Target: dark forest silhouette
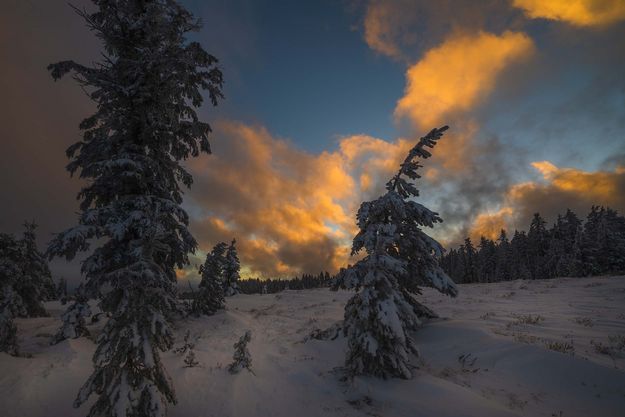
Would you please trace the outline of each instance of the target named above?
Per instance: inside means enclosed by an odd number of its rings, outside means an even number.
[[[494,282],[521,279],[544,279],[558,277],[575,277],[595,275],[621,274],[625,273],[625,218],[612,209],[598,206],[593,206],[584,223],[572,210],[568,209],[564,215],[559,215],[551,228],[546,228],[546,223],[539,213],[534,214],[528,232],[515,230],[510,240],[505,230],[501,230],[499,238],[495,241],[482,236],[477,246],[467,237],[462,245],[457,249],[452,249],[442,256],[441,265],[456,283]]]

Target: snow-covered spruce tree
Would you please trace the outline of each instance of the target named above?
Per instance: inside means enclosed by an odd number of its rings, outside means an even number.
[[[17,329],[14,323],[11,315],[8,310],[0,311],[0,352],[4,352],[10,355],[15,356],[19,355],[17,340]]]
[[[22,277],[17,283],[17,290],[24,300],[29,317],[33,317],[48,316],[42,304],[43,301],[50,300],[55,298],[55,289],[48,263],[46,258],[37,248],[35,230],[37,226],[34,222],[24,222],[25,231],[22,240],[20,241],[22,254],[21,258],[22,268]]]
[[[62,324],[56,335],[52,339],[51,344],[57,344],[66,339],[73,339],[89,335],[89,332],[86,326],[85,318],[91,316],[91,310],[88,303],[88,297],[82,283],[77,289],[75,293],[75,301],[69,306],[61,317]]]
[[[8,309],[11,317],[39,317],[47,315],[42,302],[54,298],[53,290],[54,286],[46,260],[36,247],[34,230],[36,226],[32,223],[26,223],[24,237],[20,240],[15,239],[12,235],[0,234],[0,307]]]
[[[549,244],[549,235],[545,225],[547,224],[539,213],[535,213],[532,220],[527,234],[528,244],[528,258],[530,262],[528,266],[532,275],[532,279],[544,279],[549,278],[548,266],[546,256]]]
[[[21,260],[21,248],[19,243],[12,235],[0,233],[0,314],[4,313],[7,317],[11,319],[15,317],[28,317],[28,312],[25,303],[21,296],[16,290],[18,283],[23,278]]]
[[[26,307],[21,297],[14,289],[16,281],[21,277],[21,269],[19,261],[20,257],[20,249],[17,241],[11,235],[0,233],[0,352],[5,352],[14,356],[18,356],[17,337],[17,329],[12,319],[19,316],[24,317],[27,315]]]
[[[463,258],[464,270],[463,283],[476,283],[480,281],[479,272],[479,261],[478,252],[472,242],[470,237],[467,237],[463,246]]]
[[[386,185],[387,193],[374,201],[362,203],[357,216],[360,231],[353,240],[352,255],[365,248],[364,239],[371,225],[391,223],[397,225],[396,240],[388,250],[390,255],[406,262],[406,273],[397,278],[402,294],[413,307],[419,317],[429,317],[433,315],[432,311],[418,302],[414,297],[421,293],[419,285],[433,287],[445,294],[452,296],[457,295],[457,287],[439,265],[438,260],[443,251],[440,244],[423,232],[422,227],[433,227],[435,223],[443,221],[438,215],[410,198],[419,197],[419,192],[411,181],[421,178],[417,171],[421,166],[416,160],[417,158],[426,159],[432,156],[426,148],[433,148],[446,130],[446,126],[438,129],[434,129],[425,136],[410,150],[399,171]]]
[[[433,148],[447,128],[434,129],[412,148],[397,174],[386,185],[387,193],[374,201],[363,203],[358,211],[357,218],[360,230],[353,242],[352,255],[364,249],[368,255],[354,265],[344,270],[342,281],[347,287],[357,289],[357,294],[346,304],[344,330],[348,338],[348,350],[346,360],[346,367],[350,375],[367,374],[382,377],[411,377],[409,354],[417,352],[408,334],[409,330],[417,328],[421,322],[418,316],[433,316],[433,312],[416,301],[413,295],[420,293],[419,285],[431,286],[446,294],[453,296],[457,295],[457,288],[451,279],[446,275],[438,264],[438,260],[443,250],[439,243],[425,234],[420,228],[442,221],[437,214],[409,198],[418,196],[418,191],[410,181],[418,178],[417,169],[421,166],[414,160],[419,157],[424,159],[432,156],[424,147]]]
[[[199,271],[201,278],[196,296],[193,302],[192,309],[195,315],[211,315],[225,307],[223,279],[223,275],[225,259],[224,256],[227,247],[226,243],[221,242],[214,246],[211,252],[207,256],[205,263],[201,265]]]
[[[412,374],[409,361],[410,354],[418,353],[414,344],[408,333],[408,329],[416,327],[420,322],[413,308],[402,295],[397,278],[406,274],[405,261],[392,257],[387,250],[393,245],[397,226],[388,223],[371,226],[365,245],[368,255],[347,271],[346,279],[353,283],[358,293],[349,300],[345,308],[344,321],[344,330],[348,339],[348,349],[346,359],[346,368],[350,376],[365,374],[384,378],[391,377],[411,378]]]
[[[181,347],[174,349],[174,352],[178,354],[185,355],[184,359],[185,367],[194,367],[200,364],[195,359],[195,354],[193,350],[195,345],[190,340],[190,332],[191,331],[187,330],[184,337],[184,343]]]
[[[225,257],[225,262],[223,272],[224,296],[232,296],[240,293],[238,282],[240,278],[240,263],[235,245],[237,240],[233,239],[227,250]]]
[[[195,354],[193,350],[191,348],[187,353],[184,359],[185,367],[195,367],[200,364],[199,363],[195,358]]]
[[[190,350],[194,348],[194,344],[190,341],[190,330],[187,330],[184,337],[184,344],[180,347],[173,350],[175,354],[184,354],[188,352]]]
[[[244,369],[247,369],[248,371],[253,373],[251,366],[252,363],[251,356],[247,348],[247,344],[251,341],[251,331],[247,330],[244,335],[240,337],[239,341],[234,344],[235,351],[233,355],[233,362],[228,365],[227,369],[231,374],[235,374],[239,372]]]
[[[87,281],[87,291],[100,296],[100,308],[112,315],[101,333],[93,360],[95,369],[80,391],[74,404],[77,408],[93,394],[98,395],[88,416],[165,416],[168,402],[176,402],[173,386],[161,362],[159,352],[170,348],[173,341],[169,320],[175,308],[176,269],[188,265],[188,254],[198,247],[187,228],[188,216],[181,207],[183,186],[190,187],[192,178],[179,161],[203,152],[210,153],[208,138],[210,126],[198,119],[195,109],[203,103],[201,91],[206,90],[214,106],[221,97],[222,75],[213,56],[204,51],[198,43],[186,41],[185,34],[200,29],[200,22],[174,0],[94,0],[94,12],[76,10],[104,45],[103,59],[90,68],[71,61],[64,61],[48,66],[55,81],[70,72],[97,105],[96,113],[81,122],[82,140],[67,149],[70,174],[78,172],[87,184],[78,195],[81,200],[78,225],[58,235],[49,246],[49,255],[73,259],[77,252],[90,250],[90,243],[97,239],[97,245],[81,266]]]
[[[506,281],[510,280],[511,272],[512,252],[510,243],[507,236],[506,231],[503,229],[501,229],[496,250],[496,279]]]
[[[581,239],[582,258],[586,274],[598,275],[601,274],[620,274],[625,273],[625,217],[621,216],[614,210],[608,207],[593,206],[590,213],[588,214]]]

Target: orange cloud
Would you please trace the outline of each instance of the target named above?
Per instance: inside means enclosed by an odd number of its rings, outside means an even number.
[[[345,252],[338,248],[340,239],[349,238],[346,232],[354,221],[345,209],[346,201],[352,201],[355,192],[354,179],[344,170],[340,155],[325,152],[316,156],[297,150],[286,141],[274,138],[264,129],[235,123],[220,123],[213,146],[216,154],[189,162],[195,181],[191,195],[198,207],[207,207],[211,212],[196,215],[201,244],[206,250],[218,240],[227,240],[235,235],[240,243],[242,260],[250,266],[250,273],[276,276],[314,270],[335,270],[345,260],[338,258]],[[318,252],[315,247],[325,249]]]
[[[469,235],[475,241],[479,241],[480,237],[483,236],[493,240],[498,238],[502,229],[508,229],[514,215],[514,211],[512,207],[504,207],[495,212],[480,213],[472,223]]]
[[[409,36],[409,32],[404,29],[411,24],[414,18],[408,13],[403,12],[407,5],[397,1],[372,1],[367,6],[364,21],[364,39],[368,46],[373,50],[381,54],[397,59],[401,59],[404,57],[401,49],[398,40]]]
[[[233,122],[216,123],[212,146],[214,154],[187,161],[195,181],[187,200],[192,221],[191,230],[198,240],[202,253],[207,253],[215,243],[236,237],[245,276],[281,277],[327,270],[333,272],[351,261],[349,255],[353,236],[357,233],[355,214],[362,201],[374,198],[384,192],[384,184],[395,172],[414,142],[401,138],[391,142],[365,135],[354,135],[341,138],[335,151],[314,155],[297,149],[287,141],[274,137],[262,127]],[[438,164],[434,161],[427,166],[433,171],[422,170],[424,175],[440,177],[441,173],[434,167]]]
[[[497,236],[501,228],[509,230],[516,228],[527,229],[527,223],[534,212],[539,212],[547,219],[553,220],[558,213],[563,213],[568,207],[580,216],[584,216],[592,205],[600,205],[609,206],[622,212],[625,211],[625,167],[616,167],[614,171],[597,171],[591,172],[573,168],[560,168],[548,161],[538,161],[531,164],[542,176],[542,181],[531,181],[514,184],[508,189],[503,197],[503,208],[493,213],[481,213],[476,216],[470,228],[470,236],[475,239],[481,235],[493,238]]]
[[[615,194],[621,194],[625,189],[621,188],[623,184],[619,180],[623,175],[623,168],[618,166],[614,172],[606,172],[602,171],[594,172],[588,172],[571,168],[559,168],[547,161],[533,162],[532,166],[537,169],[550,184],[552,186],[563,192],[582,193],[599,202],[615,201]]]
[[[395,116],[408,118],[421,128],[430,128],[443,122],[450,114],[460,111],[468,111],[478,104],[493,90],[497,76],[507,67],[527,57],[533,50],[533,44],[530,38],[522,33],[506,31],[500,36],[485,32],[469,35],[455,35],[439,46],[428,51],[422,59],[406,71],[407,86],[403,97],[398,101],[395,111]]]
[[[339,148],[336,153],[340,158],[345,170],[355,178],[359,178],[360,193],[370,197],[380,195],[386,182],[398,168],[400,162],[414,143],[405,139],[400,138],[391,143],[384,140],[365,135],[353,135],[341,138],[339,142]]]
[[[357,135],[341,138],[336,151],[314,155],[298,150],[287,141],[272,136],[264,128],[232,122],[217,123],[212,146],[215,154],[188,161],[195,181],[190,194],[192,229],[204,253],[218,241],[227,241],[236,236],[247,275],[272,277],[327,270],[332,272],[348,263],[352,237],[356,234],[355,213],[362,201],[378,195],[383,191],[383,185],[394,172],[413,143],[401,138],[392,143],[365,135]]]
[[[576,26],[596,26],[609,25],[625,19],[625,2],[620,0],[514,0],[513,6],[522,9],[527,16],[534,19],[541,18],[545,19],[563,21]]]

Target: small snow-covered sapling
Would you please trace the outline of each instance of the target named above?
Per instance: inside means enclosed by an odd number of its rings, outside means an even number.
[[[247,330],[244,335],[240,338],[238,342],[233,345],[235,349],[233,357],[233,361],[227,368],[231,374],[235,374],[239,372],[244,368],[253,374],[251,367],[252,360],[248,349],[247,350],[247,345],[251,340],[251,331]]]
[[[83,285],[81,284],[76,291],[75,300],[73,304],[69,306],[60,319],[64,322],[52,340],[51,344],[57,344],[66,339],[75,339],[84,336],[88,336],[89,332],[86,326],[85,318],[91,316],[91,311],[88,302],[88,297]]]
[[[194,344],[189,341],[190,337],[190,332],[191,331],[187,330],[184,337],[184,343],[181,347],[174,349],[174,353],[180,354],[184,354],[186,353],[194,348]]]
[[[195,360],[195,356],[194,351],[190,349],[184,359],[185,367],[195,367],[200,364],[199,363],[199,362]]]
[[[194,367],[200,364],[195,358],[195,354],[193,350],[194,346],[194,343],[190,342],[190,332],[191,331],[187,330],[184,339],[184,343],[181,347],[174,349],[174,353],[181,354],[186,354],[184,358],[185,367]]]

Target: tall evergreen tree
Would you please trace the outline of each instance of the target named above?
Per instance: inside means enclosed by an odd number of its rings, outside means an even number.
[[[240,278],[239,271],[240,273],[240,263],[235,245],[237,240],[233,239],[227,250],[225,257],[225,261],[223,270],[224,278],[223,276],[224,292],[224,296],[230,296],[238,294],[240,291],[238,283]]]
[[[547,277],[550,278],[558,276],[564,276],[561,272],[563,261],[566,255],[566,243],[563,232],[563,220],[562,215],[558,214],[556,222],[549,231],[549,239],[548,248],[545,257],[545,265],[547,272]]]
[[[533,279],[540,279],[549,278],[548,266],[545,262],[549,243],[549,239],[547,231],[545,227],[546,223],[539,213],[535,213],[532,219],[527,236],[528,244],[528,252],[530,263],[528,266]]]
[[[524,280],[531,279],[531,274],[529,264],[530,266],[527,234],[523,231],[515,230],[511,243],[513,266],[513,271],[512,278]]]
[[[579,218],[574,212],[567,208],[566,213],[562,216],[560,225],[559,226],[561,233],[562,238],[566,243],[566,249],[567,251],[571,250],[573,246],[580,228],[582,226],[582,222]]]
[[[461,283],[467,283],[466,278],[466,255],[464,245],[460,245],[456,253],[457,258],[455,263],[456,265],[455,276],[453,276],[454,282]]]
[[[36,245],[36,236],[35,232],[37,225],[33,222],[24,222],[25,231],[21,243],[22,257],[21,255],[22,273],[22,277],[17,284],[17,289],[25,303],[29,317],[48,316],[42,304],[43,301],[54,299],[54,285],[48,263],[44,255],[38,249]]]
[[[378,224],[375,229],[371,225],[367,250],[368,255],[347,271],[347,276],[358,293],[349,300],[345,308],[344,321],[344,328],[348,341],[348,347],[345,365],[350,375],[365,374],[383,378],[392,377],[411,378],[410,355],[417,353],[416,346],[408,331],[421,323],[411,306],[401,294],[397,278],[406,274],[405,262],[390,255],[387,250],[393,245],[397,226],[390,224]]]
[[[601,220],[602,215],[598,206],[592,206],[590,212],[587,217],[583,232],[582,241],[583,264],[583,268],[586,274],[593,275],[601,273],[601,252],[602,246],[601,242],[605,234],[604,225]]]
[[[582,248],[585,272],[594,275],[598,274],[615,273],[620,273],[625,272],[625,217],[619,216],[617,212],[609,208],[593,206],[587,218],[584,228],[582,240]]]
[[[479,251],[477,258],[478,260],[478,268],[479,280],[482,282],[493,282],[497,279],[496,277],[497,257],[496,246],[493,241],[482,236],[480,240]]]
[[[0,310],[0,352],[4,352],[14,356],[19,356],[19,351],[17,341],[17,329],[13,321],[13,318],[8,310]]]
[[[549,239],[548,247],[546,252],[545,261],[547,272],[547,277],[566,276],[572,276],[579,275],[580,265],[578,264],[580,255],[579,247],[575,245],[582,222],[578,218],[569,208],[564,215],[558,215],[557,219],[553,227],[548,231]]]
[[[175,309],[175,269],[188,265],[188,253],[196,249],[197,244],[187,229],[188,217],[182,207],[182,185],[189,187],[193,179],[179,161],[210,150],[208,139],[209,125],[199,120],[195,110],[204,101],[200,90],[206,90],[213,105],[221,98],[222,74],[216,66],[218,61],[196,42],[187,42],[186,33],[200,29],[200,22],[174,0],[92,0],[96,8],[91,12],[76,10],[104,45],[103,59],[90,68],[68,60],[48,66],[55,81],[70,72],[97,105],[97,112],[80,123],[83,134],[82,140],[69,147],[66,153],[71,160],[67,168],[72,175],[78,171],[87,184],[78,194],[81,201],[78,225],[58,235],[49,246],[49,254],[73,259],[77,252],[89,250],[91,241],[98,238],[98,244],[81,266],[87,281],[87,291],[100,294],[100,308],[112,315],[99,338],[94,358],[95,370],[80,391],[74,405],[78,407],[95,393],[97,397],[88,416],[165,416],[168,402],[176,402],[173,386],[160,360],[159,352],[170,348],[173,340],[168,318]]]
[[[15,317],[28,317],[28,312],[26,304],[17,290],[19,283],[22,278],[22,251],[19,243],[12,235],[0,233],[0,313],[4,313],[7,318],[12,319]]]
[[[583,232],[583,227],[579,226],[577,230],[571,251],[570,257],[568,259],[568,266],[566,266],[567,274],[564,276],[580,277],[584,275],[583,251],[582,252]]]
[[[197,294],[192,305],[192,311],[197,315],[203,314],[210,315],[225,307],[223,278],[224,272],[225,259],[224,255],[227,248],[227,243],[219,242],[207,256],[204,264],[200,267],[199,271],[201,278]]]
[[[42,302],[54,298],[54,287],[47,261],[42,253],[37,249],[35,231],[36,225],[32,223],[24,223],[25,229],[23,238],[19,240],[15,239],[12,235],[0,234],[0,308],[7,311],[10,317],[39,317],[47,315]]]
[[[478,254],[469,237],[467,237],[463,246],[463,252],[464,276],[462,282],[467,283],[472,283],[479,282],[478,255]]]
[[[26,307],[21,297],[14,289],[17,281],[20,277],[21,269],[19,261],[20,257],[19,245],[14,237],[8,234],[0,233],[0,352],[5,352],[14,356],[18,356],[17,333],[17,328],[12,318],[27,315]]]
[[[502,229],[500,232],[496,249],[496,266],[495,279],[499,281],[499,280],[506,281],[511,279],[511,269],[510,264],[512,261],[512,254],[510,242],[509,242],[506,231]]]
[[[605,221],[607,225],[607,231],[603,245],[605,252],[604,272],[607,273],[621,274],[625,273],[625,217],[618,215],[617,211],[607,207],[605,211]]]
[[[433,314],[419,304],[412,296],[420,292],[419,285],[428,285],[454,297],[457,293],[456,286],[440,267],[438,261],[443,251],[441,246],[420,229],[425,226],[430,227],[441,220],[438,214],[409,198],[418,196],[418,191],[411,181],[419,178],[417,157],[425,159],[431,156],[426,147],[433,148],[448,127],[434,129],[414,146],[402,164],[398,173],[386,185],[387,193],[374,201],[362,203],[356,218],[360,229],[353,242],[352,255],[365,249],[367,255],[354,265],[344,270],[343,283],[349,288],[358,290],[345,309],[344,329],[348,337],[348,349],[345,366],[351,375],[369,374],[381,377],[395,376],[406,378],[410,377],[409,355],[417,351],[407,331],[417,328],[420,323],[419,314],[428,315]]]

